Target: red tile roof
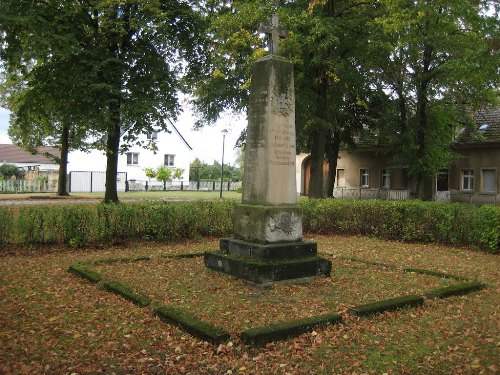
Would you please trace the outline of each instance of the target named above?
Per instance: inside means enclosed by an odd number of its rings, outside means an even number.
[[[27,151],[15,145],[9,144],[0,144],[0,163],[22,163],[45,164],[54,164],[55,162],[51,159],[42,154],[47,153],[57,156],[61,153],[58,149],[50,147],[39,147],[39,154],[34,155]]]

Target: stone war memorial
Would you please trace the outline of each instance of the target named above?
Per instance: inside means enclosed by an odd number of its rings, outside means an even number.
[[[235,209],[234,234],[232,238],[221,239],[219,251],[205,253],[205,265],[209,268],[260,284],[330,275],[331,262],[317,256],[317,243],[302,240],[302,214],[297,202],[295,158],[296,154],[294,79],[293,64],[278,54],[279,38],[286,36],[286,31],[279,28],[277,15],[273,15],[271,25],[261,25],[259,31],[270,35],[269,54],[256,61],[253,66],[245,156],[242,203]]]

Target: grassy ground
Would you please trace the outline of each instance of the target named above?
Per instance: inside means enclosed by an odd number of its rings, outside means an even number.
[[[13,249],[5,249],[0,266],[0,374],[113,372],[118,373],[218,374],[231,373],[350,374],[354,373],[423,374],[492,374],[496,372],[500,345],[498,307],[500,284],[498,256],[450,247],[389,242],[367,237],[315,236],[320,251],[333,261],[333,276],[307,285],[278,286],[268,289],[255,288],[229,277],[205,269],[200,258],[175,260],[155,258],[152,262],[95,266],[98,271],[125,282],[134,283],[158,301],[183,307],[212,323],[230,330],[233,336],[232,342],[216,347],[195,339],[181,330],[153,318],[149,309],[142,309],[67,272],[68,266],[77,261],[101,258],[184,253],[216,249],[218,241],[207,239],[195,243],[169,244],[136,243],[112,247],[77,251],[59,248],[31,249],[31,253],[9,254]],[[404,289],[415,293],[452,282],[429,276],[409,274],[348,261],[338,256],[355,257],[407,267],[423,268],[459,275],[475,277],[489,284],[488,289],[465,296],[429,301],[422,308],[399,311],[361,319],[347,315],[345,309],[356,301],[369,302],[373,297],[382,298],[398,295]],[[278,320],[314,315],[330,310],[338,311],[346,318],[343,324],[317,330],[283,342],[269,344],[263,348],[251,348],[241,344],[235,334],[242,329]]]
[[[200,199],[220,199],[220,191],[154,191],[150,192],[126,192],[118,193],[119,200],[137,200],[164,199],[168,200],[173,199],[191,200]],[[0,200],[9,200],[60,199],[91,199],[102,200],[104,197],[104,193],[72,193],[69,197],[63,198],[57,197],[55,193],[24,193],[20,194],[0,194]],[[223,198],[228,199],[241,199],[241,193],[223,191]]]

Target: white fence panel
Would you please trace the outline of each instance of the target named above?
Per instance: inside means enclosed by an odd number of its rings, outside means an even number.
[[[70,187],[69,192],[105,192],[105,172],[85,171],[71,171],[70,174]],[[124,172],[118,172],[117,179],[117,191],[125,191],[126,180],[127,174]]]

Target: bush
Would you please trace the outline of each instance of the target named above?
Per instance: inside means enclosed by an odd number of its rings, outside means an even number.
[[[10,164],[4,164],[0,166],[0,175],[1,175],[6,179],[8,179],[14,176],[17,178],[22,178],[23,174],[23,173],[16,165]]]
[[[193,202],[141,202],[110,204],[35,205],[0,209],[0,243],[37,244],[62,243],[78,247],[93,243],[107,243],[132,238],[172,241],[196,238],[204,236],[222,237],[232,235],[235,201],[197,201]],[[492,252],[497,252],[500,244],[500,206],[483,206],[479,208],[471,205],[413,201],[348,200],[324,199],[303,201],[299,204],[303,211],[303,228],[305,233],[373,235],[384,239],[414,242],[433,242],[479,248]]]
[[[14,234],[13,232],[14,228],[14,219],[12,210],[2,207],[0,209],[0,245],[10,243]]]
[[[303,201],[299,204],[303,209],[303,224],[305,233],[336,234],[334,233],[371,235],[390,240],[399,240],[411,242],[433,242],[479,248],[492,252],[497,252],[500,244],[500,207],[487,205],[480,207],[458,203],[454,204],[434,202],[408,201],[353,200],[324,199]]]

